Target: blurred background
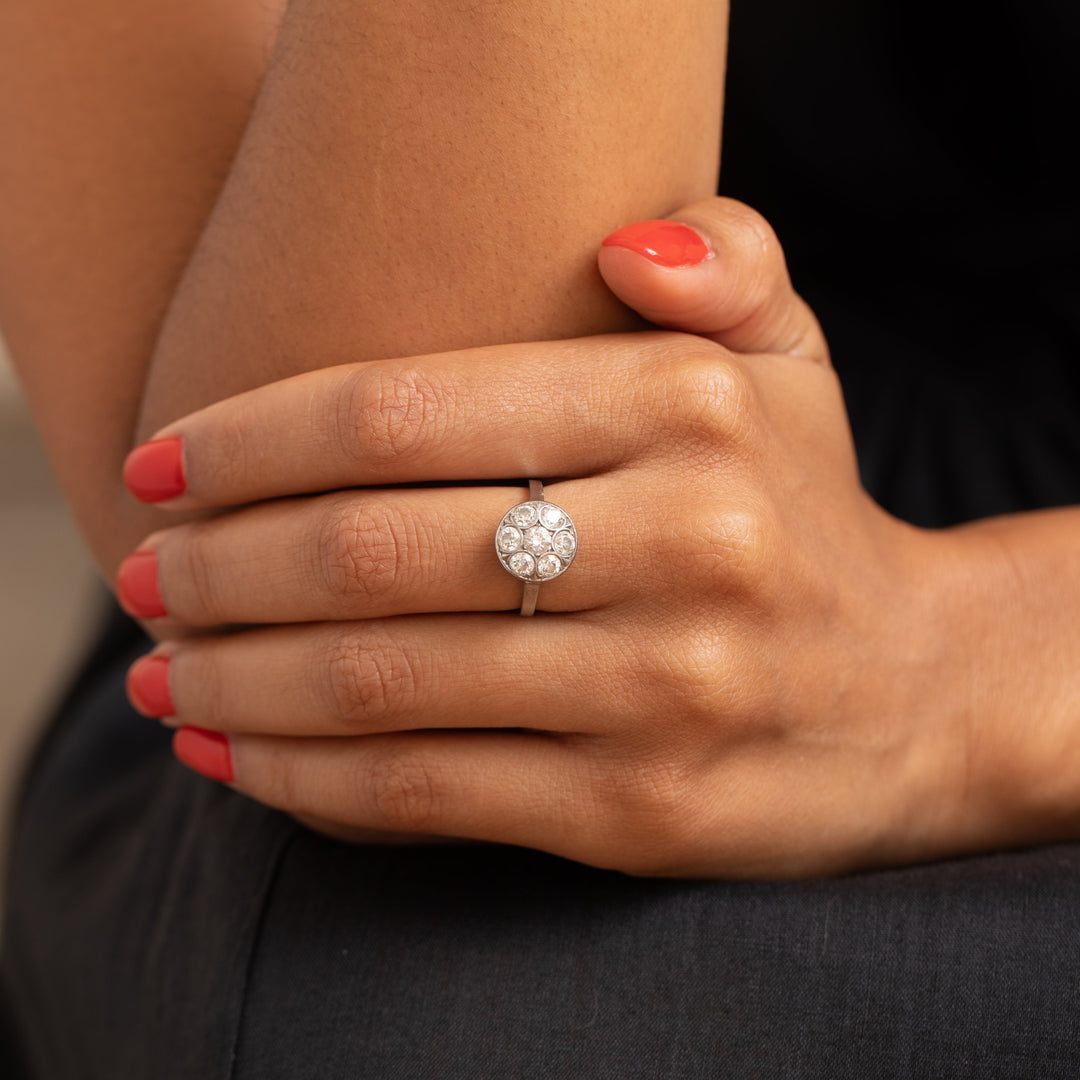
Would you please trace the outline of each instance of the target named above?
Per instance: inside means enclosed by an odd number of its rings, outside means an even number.
[[[0,872],[2,876],[11,805],[16,778],[43,718],[63,687],[76,655],[86,642],[94,610],[95,570],[59,493],[26,408],[6,351],[0,340]]]

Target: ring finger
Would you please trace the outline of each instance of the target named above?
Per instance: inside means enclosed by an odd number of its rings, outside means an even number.
[[[529,496],[522,488],[475,487],[453,489],[357,490],[256,505],[211,520],[178,526],[153,535],[121,568],[116,584],[124,608],[139,618],[168,616],[187,626],[346,620],[426,612],[505,611],[521,604],[522,584],[501,569],[494,550],[495,528],[505,512]],[[543,584],[542,605],[548,611],[583,610],[613,602],[626,580],[600,571],[603,522],[616,511],[619,498],[613,483],[590,479],[587,503],[580,498],[580,481],[549,487],[549,502],[564,500],[582,540],[582,552],[569,574]]]

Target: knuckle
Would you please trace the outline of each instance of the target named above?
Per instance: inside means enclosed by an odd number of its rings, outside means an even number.
[[[664,583],[677,589],[681,597],[689,587],[698,596],[710,596],[718,592],[729,593],[752,588],[769,567],[770,528],[766,516],[755,508],[728,506],[695,506],[693,513],[673,513],[661,523],[649,541],[649,553],[655,565],[665,571]]]
[[[725,641],[712,633],[702,633],[683,643],[679,666],[683,676],[677,691],[676,706],[681,722],[698,733],[705,730],[715,739],[721,732],[730,733],[743,712],[743,696],[746,688],[754,682],[756,659],[745,650],[738,634],[732,630]]]
[[[442,816],[441,810],[445,800],[438,777],[429,762],[409,751],[395,750],[378,755],[360,782],[366,786],[366,805],[370,807],[375,826],[392,831],[413,832],[432,832],[438,830]]]
[[[191,524],[185,527],[179,551],[180,573],[187,598],[187,611],[177,612],[194,625],[213,625],[225,621],[224,604],[217,562],[213,555],[209,531],[213,527],[212,522]]]
[[[210,464],[212,477],[201,476],[201,483],[209,485],[217,492],[246,492],[253,486],[258,486],[258,476],[254,467],[252,449],[252,432],[259,427],[249,404],[242,396],[229,401],[229,407],[215,408],[213,423],[200,436],[209,443],[206,451],[198,456]]]
[[[225,700],[225,688],[227,684],[216,643],[211,640],[193,642],[177,650],[172,659],[171,681],[174,689],[182,692],[173,694],[182,711],[177,713],[177,719],[185,725],[194,725],[213,730],[224,730],[227,726],[229,710]]]
[[[690,631],[679,635],[648,669],[648,676],[660,709],[669,717],[672,728],[698,729],[703,721],[710,724],[728,711],[730,684],[727,674],[731,668],[728,643],[716,630]]]
[[[392,714],[407,713],[416,704],[417,676],[413,660],[405,648],[386,637],[376,637],[367,631],[359,641],[355,638],[342,640],[331,653],[325,682],[329,689],[331,709],[350,732],[358,729],[369,731],[377,729],[380,720]]]
[[[727,746],[747,735],[762,718],[775,715],[774,693],[778,683],[771,627],[759,627],[752,616],[746,623],[740,618],[722,627],[701,624],[689,627],[672,638],[664,650],[644,659],[639,668],[637,700],[648,702],[653,713],[665,716],[664,737],[674,746],[699,746],[704,738],[708,745]],[[664,759],[654,750],[640,757],[654,762]],[[693,773],[683,775],[681,780],[693,784]]]
[[[737,251],[748,260],[764,263],[774,261],[781,248],[777,235],[769,221],[759,212],[745,203],[734,200],[727,200],[726,215],[729,225],[731,241]]]
[[[773,227],[759,212],[744,204],[732,201],[728,218],[727,253],[737,270],[736,275],[742,295],[742,305],[745,311],[757,311],[765,308],[787,280],[787,269],[782,247]]]
[[[283,742],[266,747],[260,755],[258,780],[259,798],[278,809],[296,812],[308,810],[314,801],[313,794],[304,783],[286,746]]]
[[[414,562],[409,556],[417,547],[415,529],[410,518],[390,502],[351,496],[330,501],[319,546],[324,581],[330,594],[337,597],[358,597],[370,604],[386,603],[402,585],[402,576]]]
[[[756,403],[756,391],[748,371],[732,354],[717,347],[708,350],[696,349],[686,350],[671,364],[668,374],[668,420],[683,436],[715,446],[717,442],[727,445],[740,443],[747,438],[753,427],[753,413]]]
[[[388,366],[379,364],[360,368],[348,375],[344,391],[340,396],[336,428],[346,453],[365,463],[400,462],[423,456],[446,430],[455,409],[456,400],[453,386],[436,379],[431,372],[415,365]]]
[[[682,766],[654,761],[638,768],[624,771],[603,798],[614,803],[619,811],[610,818],[618,822],[619,836],[613,841],[621,853],[618,869],[633,875],[654,876],[673,872],[686,862],[687,854],[692,848],[692,823],[695,818],[695,790],[692,778]]]
[[[757,580],[768,561],[767,542],[768,529],[763,514],[755,510],[730,506],[700,513],[683,524],[683,554],[691,579],[715,583],[719,579],[731,588]]]

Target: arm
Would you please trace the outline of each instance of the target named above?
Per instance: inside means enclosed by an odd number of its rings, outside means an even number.
[[[258,0],[243,5],[211,0],[150,13],[120,0],[86,9],[67,0],[6,6],[0,18],[0,126],[18,149],[0,179],[0,318],[65,490],[102,567],[110,574],[123,553],[163,519],[129,501],[116,480],[131,441],[168,419],[242,388],[318,365],[466,343],[562,335],[627,324],[627,316],[602,290],[588,253],[598,237],[626,218],[661,212],[715,185],[726,3],[693,0],[661,15],[642,0],[554,1],[544,4],[299,0],[291,2],[252,114],[278,13]],[[531,251],[530,272],[509,275],[521,249]]]
[[[135,430],[149,359],[172,293],[218,195],[254,101],[279,14],[269,0],[198,0],[176,5],[109,0],[88,4],[75,0],[11,0],[0,11],[0,323],[61,484],[102,564],[107,567],[126,512],[117,472]]]
[[[142,435],[210,400],[316,366],[492,343],[568,336],[629,326],[628,315],[603,286],[594,264],[594,245],[609,231],[635,216],[659,214],[714,191],[718,166],[725,4],[708,0],[661,6],[642,0],[549,0],[542,4],[465,0],[292,0],[257,108],[232,173],[174,304],[153,361],[140,430]]]

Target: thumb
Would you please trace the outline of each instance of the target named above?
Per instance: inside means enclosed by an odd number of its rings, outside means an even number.
[[[673,215],[674,220],[641,221],[614,232],[603,241],[598,258],[600,272],[612,293],[655,325],[705,336],[738,353],[786,353],[828,363],[828,349],[814,313],[792,288],[781,246],[772,228],[759,213],[732,199],[716,197],[690,205]]]

